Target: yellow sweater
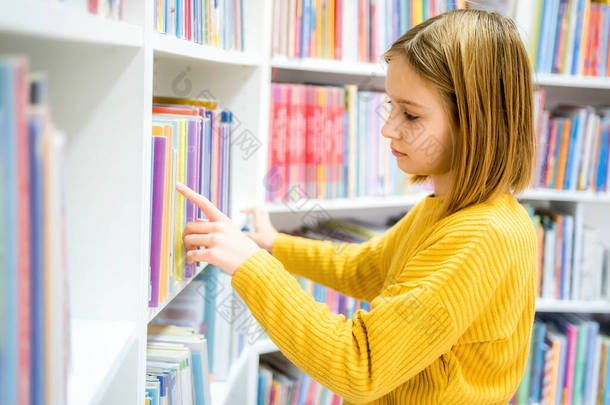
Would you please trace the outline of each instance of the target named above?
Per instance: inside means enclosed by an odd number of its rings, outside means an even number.
[[[280,234],[273,244],[272,255],[261,249],[243,263],[234,274],[231,283],[269,336],[287,358],[318,382],[344,398],[344,404],[424,405],[429,404],[506,404],[517,389],[526,364],[535,309],[535,269],[536,239],[534,229],[526,211],[511,194],[505,194],[493,201],[474,205],[434,223],[431,218],[442,197],[428,196],[383,235],[361,244],[337,244]],[[289,271],[334,289],[341,293],[370,302],[370,311],[358,310],[350,320],[330,312],[326,304],[315,302],[311,295],[305,292]]]

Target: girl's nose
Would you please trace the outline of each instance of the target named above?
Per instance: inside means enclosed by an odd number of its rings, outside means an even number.
[[[397,131],[395,126],[390,123],[390,119],[388,119],[384,124],[381,131],[383,137],[385,137],[391,139],[396,139],[396,140],[400,139],[400,135]]]

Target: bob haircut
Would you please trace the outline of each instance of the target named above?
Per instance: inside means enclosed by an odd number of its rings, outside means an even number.
[[[535,139],[533,129],[533,95],[531,71],[528,54],[514,22],[495,12],[472,9],[458,9],[438,15],[415,26],[395,41],[382,56],[387,63],[396,56],[403,55],[409,65],[419,76],[433,84],[440,94],[449,117],[452,134],[452,148],[450,169],[453,174],[451,187],[440,208],[439,217],[447,216],[467,206],[492,199],[503,193],[519,193],[529,185],[534,166],[535,152]],[[427,180],[428,176],[417,176],[412,177],[413,183]]]

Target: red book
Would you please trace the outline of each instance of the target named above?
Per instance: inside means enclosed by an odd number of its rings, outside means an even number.
[[[153,105],[152,114],[175,114],[180,115],[197,116],[198,114],[197,110],[192,107],[167,106],[157,105]]]
[[[290,201],[290,195],[291,189],[295,182],[295,173],[294,169],[295,157],[295,146],[294,144],[296,132],[296,124],[294,108],[294,85],[290,84],[285,85],[286,97],[286,118],[287,126],[286,137],[285,160],[284,175],[286,187],[286,191],[284,195],[286,201]]]
[[[18,332],[19,336],[18,351],[18,404],[26,404],[30,402],[30,387],[31,375],[30,364],[31,344],[30,321],[31,323],[30,276],[31,269],[30,256],[31,243],[30,234],[30,180],[28,152],[29,148],[26,118],[26,106],[28,102],[28,94],[27,63],[24,58],[19,58],[16,67],[16,92],[15,96],[17,141],[17,197],[18,201],[17,208],[18,278]]]

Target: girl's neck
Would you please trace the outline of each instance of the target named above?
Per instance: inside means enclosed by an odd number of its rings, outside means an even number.
[[[451,180],[450,172],[445,172],[447,173],[433,175],[431,176],[433,181],[434,189],[434,196],[439,197],[448,194],[450,188]]]

